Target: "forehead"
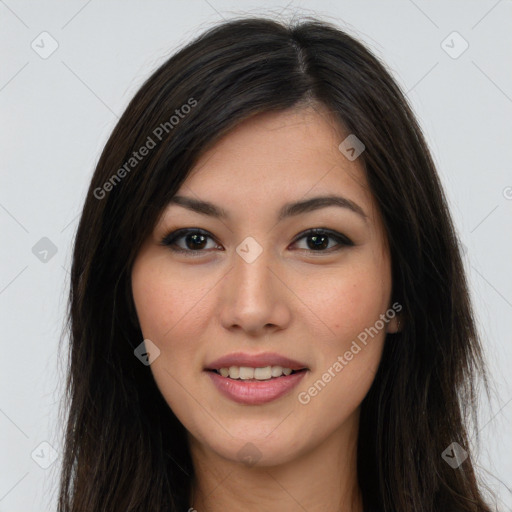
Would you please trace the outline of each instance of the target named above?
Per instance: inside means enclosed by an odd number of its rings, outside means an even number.
[[[183,195],[192,193],[202,199],[222,204],[226,210],[243,207],[250,203],[264,208],[271,205],[275,208],[281,204],[314,195],[340,193],[358,203],[370,214],[374,204],[366,182],[364,169],[358,160],[350,161],[337,149],[348,133],[325,108],[316,106],[295,110],[260,113],[240,123],[223,137],[208,151],[203,154],[177,193]]]

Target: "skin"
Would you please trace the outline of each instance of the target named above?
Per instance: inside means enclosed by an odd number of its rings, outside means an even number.
[[[298,394],[307,390],[350,348],[353,341],[391,307],[391,264],[385,231],[359,159],[350,162],[337,147],[348,135],[321,105],[284,112],[259,114],[239,124],[201,158],[177,194],[209,201],[227,210],[231,218],[221,220],[172,204],[167,207],[138,254],[132,270],[132,291],[143,335],[157,345],[161,353],[149,367],[164,398],[186,428],[196,474],[190,498],[191,506],[200,511],[218,512],[227,510],[266,511],[326,510],[363,511],[357,482],[356,449],[360,404],[370,388],[381,357],[386,332],[397,332],[397,316],[388,322],[308,404],[299,403]],[[304,363],[309,369],[299,385],[288,394],[265,405],[238,404],[220,394],[203,369],[216,358],[237,351],[253,353],[276,352]],[[368,216],[365,220],[347,208],[331,206],[277,221],[277,212],[286,203],[329,194],[341,195],[358,204]],[[178,253],[159,243],[165,235],[180,228],[201,228],[211,234],[196,257]],[[301,232],[313,228],[326,228],[347,236],[355,245],[345,246],[328,237],[328,248],[312,249],[311,236],[295,240]],[[263,252],[250,264],[235,251],[247,236],[256,239]],[[238,453],[248,442],[259,449],[256,463],[245,464]],[[192,253],[194,244],[182,237],[177,244]]]

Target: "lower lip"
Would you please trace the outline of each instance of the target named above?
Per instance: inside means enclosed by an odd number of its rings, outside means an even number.
[[[304,370],[296,373],[264,381],[248,380],[236,380],[224,377],[214,371],[206,371],[219,391],[225,396],[238,403],[249,405],[258,405],[270,402],[277,399],[291,391],[299,383],[308,370]]]

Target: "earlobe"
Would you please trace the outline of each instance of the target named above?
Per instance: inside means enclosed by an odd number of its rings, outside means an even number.
[[[397,315],[389,321],[386,332],[388,333],[395,334],[400,333],[403,327],[403,323],[400,317],[400,316]]]

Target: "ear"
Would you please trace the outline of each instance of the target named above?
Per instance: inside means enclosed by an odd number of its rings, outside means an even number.
[[[392,319],[391,318],[387,324],[386,330],[386,334],[387,333],[395,334],[402,331],[403,329],[403,319],[402,315],[398,314],[396,314]]]

